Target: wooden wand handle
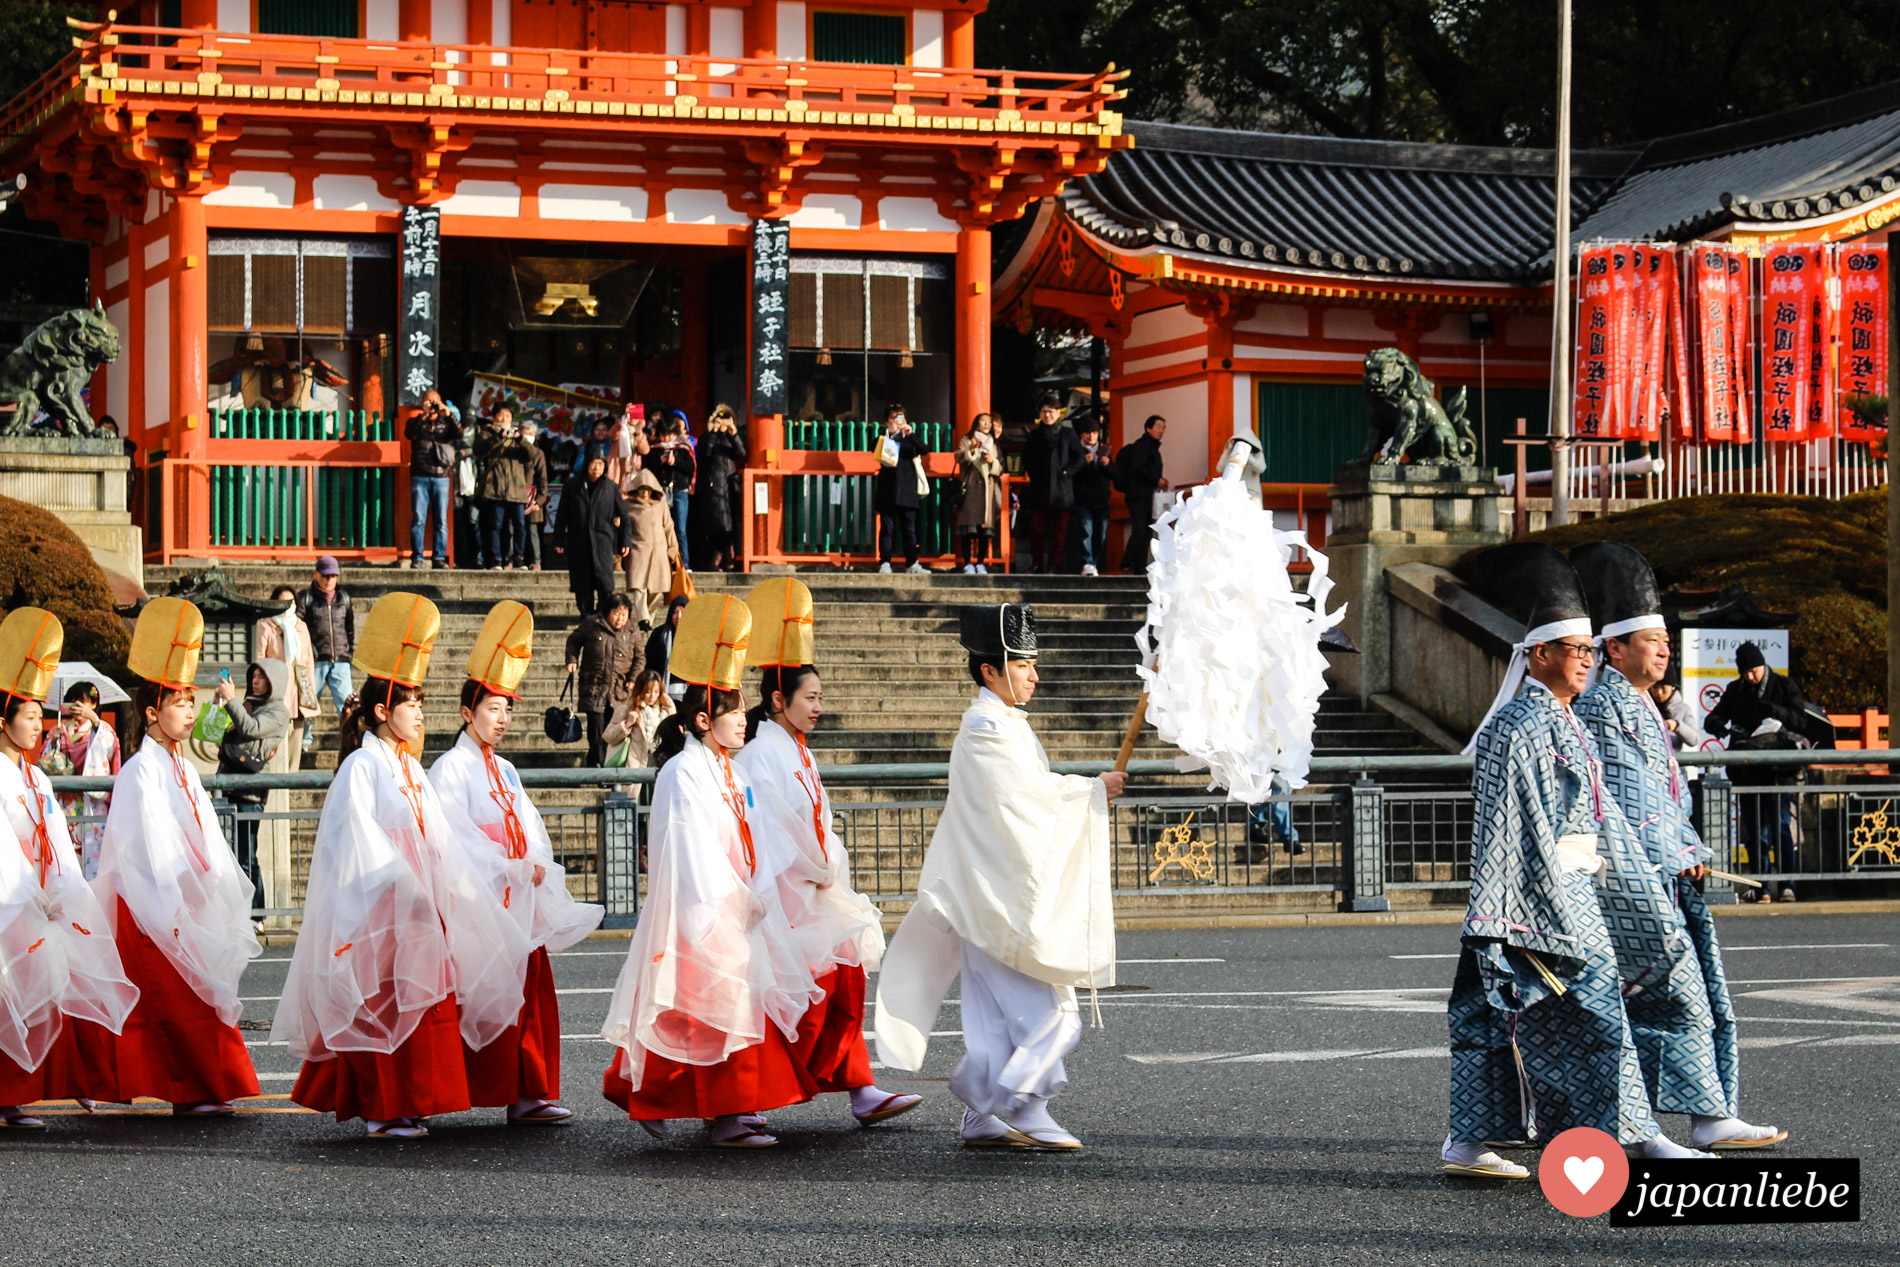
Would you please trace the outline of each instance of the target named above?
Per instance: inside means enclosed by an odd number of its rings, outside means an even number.
[[[1125,772],[1130,761],[1140,732],[1144,724],[1149,695],[1144,691],[1140,697],[1122,740],[1113,769],[1118,772]]]

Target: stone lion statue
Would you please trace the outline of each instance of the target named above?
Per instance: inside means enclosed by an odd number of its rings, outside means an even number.
[[[41,324],[0,365],[0,402],[12,402],[18,407],[9,414],[0,414],[0,434],[18,435],[27,433],[35,416],[42,411],[55,420],[66,435],[86,438],[98,433],[80,393],[98,366],[115,361],[120,353],[119,333],[106,317],[101,303],[91,309],[72,309]]]
[[[1401,350],[1389,347],[1372,350],[1365,358],[1363,380],[1368,403],[1369,427],[1364,449],[1349,465],[1368,466],[1384,453],[1386,461],[1397,462],[1410,456],[1414,465],[1436,467],[1470,464],[1477,460],[1477,439],[1465,416],[1466,392],[1461,386],[1442,404],[1435,398],[1434,385]]]

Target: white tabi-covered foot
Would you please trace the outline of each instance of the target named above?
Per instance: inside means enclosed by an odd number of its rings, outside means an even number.
[[[1718,1117],[1693,1114],[1691,1142],[1695,1148],[1721,1151],[1754,1149],[1774,1146],[1788,1139],[1788,1132],[1772,1126],[1755,1126],[1735,1117]]]
[[[1659,1134],[1631,1148],[1631,1157],[1652,1160],[1697,1158],[1702,1159],[1713,1159],[1715,1154],[1675,1144],[1664,1135]]]
[[[1456,1142],[1448,1136],[1441,1150],[1444,1173],[1470,1177],[1502,1179],[1527,1179],[1531,1172],[1524,1166],[1505,1160],[1480,1142]]]
[[[994,1115],[966,1108],[962,1117],[959,1132],[963,1145],[970,1148],[1032,1148],[1037,1146],[1035,1142]]]
[[[756,1149],[773,1147],[779,1142],[777,1138],[749,1123],[747,1119],[760,1121],[756,1114],[737,1114],[722,1116],[714,1120],[711,1130],[711,1141],[714,1147],[737,1149]]]
[[[1010,1127],[1033,1140],[1040,1147],[1051,1150],[1074,1151],[1082,1148],[1082,1143],[1058,1124],[1049,1112],[1047,1098],[1026,1095],[1012,1112],[1009,1121]]]
[[[911,1110],[923,1101],[921,1096],[907,1093],[889,1093],[874,1085],[852,1088],[849,1093],[852,1112],[858,1123],[869,1126]]]

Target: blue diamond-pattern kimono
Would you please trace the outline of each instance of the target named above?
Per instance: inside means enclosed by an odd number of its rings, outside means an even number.
[[[1628,836],[1614,800],[1599,793],[1593,750],[1580,724],[1543,685],[1532,681],[1487,724],[1476,745],[1473,784],[1475,804],[1471,892],[1449,1012],[1451,1051],[1450,1135],[1457,1142],[1547,1138],[1574,1126],[1594,1127],[1630,1144],[1658,1135],[1623,1004],[1617,955],[1589,872],[1561,870],[1556,846],[1562,835]],[[1532,955],[1564,985],[1562,994],[1548,986]],[[1619,867],[1617,852],[1600,845],[1609,871]]]
[[[1619,671],[1606,667],[1599,682],[1579,697],[1574,709],[1588,728],[1602,758],[1606,790],[1614,797],[1679,909],[1685,935],[1676,948],[1667,977],[1627,996],[1626,1006],[1648,1090],[1656,1111],[1732,1116],[1738,1112],[1738,1044],[1736,1026],[1714,922],[1701,894],[1678,873],[1710,857],[1691,824],[1690,799],[1657,709]]]

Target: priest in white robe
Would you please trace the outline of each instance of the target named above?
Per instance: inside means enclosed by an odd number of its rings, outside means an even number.
[[[977,692],[954,740],[946,805],[926,855],[916,902],[888,946],[880,973],[875,1031],[883,1063],[903,1070],[919,1070],[942,999],[960,972],[965,1054],[951,1077],[950,1089],[966,1106],[959,1132],[965,1146],[1074,1150],[1082,1144],[1052,1118],[1048,1105],[1068,1085],[1063,1059],[1079,1039],[1081,1026],[1076,990],[1113,985],[1115,957],[1107,804],[1123,790],[1125,775],[1112,771],[1095,778],[1054,774],[1024,711],[1037,686],[1035,624],[1030,607],[1013,604],[961,608],[961,637]]]

